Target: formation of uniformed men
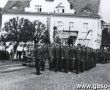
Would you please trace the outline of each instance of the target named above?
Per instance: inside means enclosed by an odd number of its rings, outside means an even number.
[[[96,66],[97,59],[96,50],[94,50],[90,48],[80,46],[80,45],[76,47],[74,46],[67,46],[52,44],[54,45],[49,45],[37,46],[35,50],[35,63],[37,74],[38,75],[40,74],[40,70],[44,71],[45,69],[45,62],[48,61],[49,66],[49,70],[54,70],[55,72],[59,71],[63,71],[67,73],[68,72],[74,72],[74,71],[78,74],[80,72],[85,72],[83,71],[88,70]]]
[[[103,63],[101,64],[109,63],[110,61],[110,50],[106,49],[107,50],[102,49],[100,50],[98,50],[96,51],[97,55],[97,63]]]

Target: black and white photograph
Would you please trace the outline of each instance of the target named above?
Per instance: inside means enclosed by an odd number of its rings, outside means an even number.
[[[110,90],[110,0],[0,0],[0,90]]]

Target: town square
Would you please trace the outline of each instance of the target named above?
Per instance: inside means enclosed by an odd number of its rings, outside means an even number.
[[[99,0],[6,0],[2,1],[0,0],[0,90],[110,90],[110,16],[109,11],[105,12],[110,8],[108,3],[110,3],[109,1]]]

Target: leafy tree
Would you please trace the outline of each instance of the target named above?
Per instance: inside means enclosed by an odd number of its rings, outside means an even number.
[[[2,41],[6,41],[4,42],[10,41],[16,43],[15,46],[16,46],[15,50],[17,47],[17,46],[20,42],[24,42],[25,43],[29,41],[34,41],[35,45],[35,47],[37,43],[41,43],[44,42],[44,43],[46,42],[46,38],[44,38],[48,36],[48,30],[46,30],[46,28],[45,24],[44,24],[41,22],[37,20],[36,20],[33,22],[32,22],[27,19],[16,17],[18,18],[13,18],[9,20],[9,21],[5,23],[3,30],[7,32],[8,33],[5,38],[2,38]]]
[[[47,31],[46,28],[45,24],[42,24],[44,23],[37,21],[39,20],[35,20],[33,26],[34,24],[34,32],[33,39],[36,47],[37,42],[38,43],[40,43],[44,41],[43,39],[44,39],[46,32]]]
[[[1,28],[2,16],[2,8],[0,8],[0,28]]]

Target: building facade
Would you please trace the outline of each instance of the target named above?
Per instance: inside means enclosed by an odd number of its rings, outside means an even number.
[[[72,37],[73,41],[73,42],[75,45],[79,44],[94,48],[95,49],[100,48],[101,42],[101,38],[102,32],[100,19],[99,15],[95,14],[92,14],[95,12],[92,12],[92,8],[91,8],[94,3],[91,3],[91,2],[83,5],[83,7],[79,14],[77,14],[77,9],[76,8],[70,1],[66,0],[31,0],[29,6],[25,8],[24,12],[11,12],[14,10],[10,11],[4,11],[2,15],[2,28],[4,27],[4,23],[8,21],[10,19],[14,17],[25,18],[30,20],[31,21],[37,20],[43,23],[47,26],[47,30],[48,28],[50,35],[50,39],[53,43],[55,38],[54,33],[57,32],[57,36],[60,38],[62,43],[65,44],[68,42],[68,38]],[[98,1],[100,0],[95,0]],[[14,7],[16,7],[15,5]],[[17,7],[16,9],[18,9]],[[98,7],[97,9],[99,9]],[[15,11],[15,8],[14,9]],[[79,10],[78,12],[79,13]]]
[[[110,23],[105,23],[107,22],[102,21],[102,42],[101,46],[102,48],[107,47],[109,47],[110,50]]]

